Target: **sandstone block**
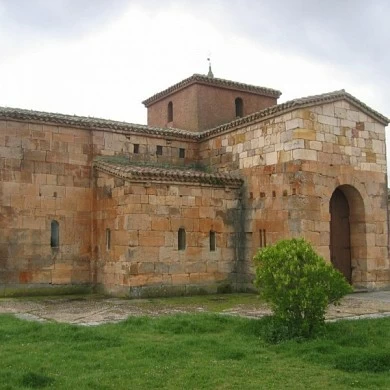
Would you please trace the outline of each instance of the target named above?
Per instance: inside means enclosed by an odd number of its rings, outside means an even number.
[[[139,244],[140,246],[153,247],[160,247],[164,245],[165,241],[165,236],[163,232],[153,231],[140,231],[139,234]]]
[[[296,129],[294,129],[292,133],[292,138],[295,139],[311,140],[314,141],[316,140],[316,132],[314,129],[298,128]]]
[[[190,280],[189,278],[189,274],[183,273],[185,274],[172,274],[171,276],[172,280],[172,284],[175,285],[175,284],[179,285],[184,284],[188,284]]]
[[[152,230],[163,231],[168,231],[170,226],[170,223],[168,218],[166,217],[153,217],[151,221],[151,228]]]
[[[138,274],[154,273],[155,269],[154,262],[142,262],[138,263]]]
[[[206,271],[206,264],[207,263],[198,261],[196,262],[190,262],[185,265],[185,272],[188,273],[198,273],[200,272],[205,273]]]
[[[70,268],[64,269],[57,269],[57,268],[51,271],[52,275],[52,283],[53,285],[58,284],[69,284],[71,283],[72,275],[72,271]]]
[[[308,160],[317,161],[317,151],[313,150],[301,149],[295,149],[297,150],[293,150],[293,159],[297,159]]]

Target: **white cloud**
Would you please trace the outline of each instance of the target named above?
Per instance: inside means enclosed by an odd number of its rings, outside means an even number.
[[[279,89],[284,93],[279,101],[337,90],[343,88],[380,112],[388,113],[388,76],[383,74],[386,62],[386,54],[372,47],[365,53],[367,42],[375,41],[375,48],[380,47],[378,31],[388,37],[388,27],[381,25],[371,39],[367,37],[363,43],[360,56],[355,52],[348,58],[348,46],[357,48],[353,34],[326,33],[327,24],[318,18],[321,13],[311,14],[311,19],[296,27],[298,11],[292,14],[294,20],[289,20],[288,7],[279,7],[283,12],[281,18],[277,18],[277,7],[270,12],[270,6],[264,7],[259,3],[244,1],[240,7],[237,2],[203,1],[196,4],[187,1],[143,2],[130,1],[124,11],[105,18],[99,16],[93,24],[93,14],[87,28],[80,28],[83,19],[74,15],[78,27],[71,33],[68,21],[63,30],[51,33],[56,23],[37,30],[26,29],[24,24],[0,23],[0,106],[7,106],[107,118],[139,123],[146,123],[146,110],[140,101],[195,73],[207,73],[207,57],[211,54],[214,76]],[[4,3],[0,1],[0,22],[4,19]],[[99,0],[100,7],[109,7],[110,2]],[[340,17],[330,21],[332,26],[345,19]],[[314,54],[321,52],[330,54],[333,50],[333,56]],[[377,57],[369,57],[371,52],[379,53]],[[365,31],[369,34],[370,26],[366,24]],[[365,20],[359,15],[354,21]],[[340,60],[335,61],[341,48]],[[86,13],[80,5],[81,15]]]

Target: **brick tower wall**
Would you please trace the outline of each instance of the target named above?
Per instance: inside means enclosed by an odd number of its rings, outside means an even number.
[[[236,119],[235,103],[235,99],[239,97],[243,100],[243,116],[253,113],[274,105],[277,103],[277,98],[265,96],[247,92],[207,85],[197,84],[193,84],[187,87],[159,100],[148,107],[148,125],[159,127],[170,127],[194,131],[200,131],[213,128]],[[168,123],[168,103],[173,102],[173,121]]]

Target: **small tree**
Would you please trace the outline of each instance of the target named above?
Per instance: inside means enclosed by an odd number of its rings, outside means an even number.
[[[256,274],[255,285],[259,288],[260,296],[271,305],[276,323],[287,333],[286,337],[310,337],[316,331],[323,326],[325,313],[327,306],[332,303],[337,304],[343,296],[352,291],[351,287],[340,272],[335,269],[316,253],[310,244],[303,239],[292,239],[290,240],[282,240],[273,245],[258,251],[254,258],[256,266]]]

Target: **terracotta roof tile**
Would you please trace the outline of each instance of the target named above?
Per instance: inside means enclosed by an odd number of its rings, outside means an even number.
[[[98,118],[45,112],[15,108],[4,107],[0,107],[0,118],[5,120],[9,119],[35,121],[44,122],[52,124],[65,125],[79,127],[89,129],[103,130],[107,129],[123,133],[132,133],[132,132],[144,134],[167,136],[176,136],[182,138],[196,139],[198,134],[199,133],[191,132],[186,130],[171,128],[161,128],[144,125]]]
[[[328,93],[295,99],[265,109],[247,116],[202,132],[193,132],[181,129],[167,128],[160,128],[143,125],[97,118],[67,115],[29,110],[14,108],[0,107],[0,119],[8,120],[7,119],[35,121],[61,125],[65,125],[97,130],[104,130],[108,129],[114,132],[128,134],[135,133],[155,136],[174,137],[195,141],[203,139],[235,128],[255,121],[262,120],[291,111],[298,108],[307,107],[319,104],[332,102],[344,99],[357,107],[368,115],[385,125],[389,125],[389,119],[348,93],[344,90],[340,90]]]
[[[183,80],[141,102],[147,107],[156,101],[176,91],[194,83],[198,83],[221,87],[255,93],[260,95],[274,97],[278,98],[282,94],[280,91],[269,88],[242,83],[224,79],[209,77],[205,75],[199,74],[195,74],[190,77]]]
[[[259,120],[263,120],[267,118],[282,114],[299,108],[311,106],[323,103],[328,103],[344,99],[350,103],[356,106],[361,110],[381,123],[385,125],[389,125],[389,119],[371,108],[344,90],[341,90],[333,92],[305,97],[291,100],[280,104],[275,105],[231,122],[219,126],[212,129],[206,130],[200,133],[200,137],[203,139],[216,134],[227,131],[236,127],[250,123]]]
[[[218,173],[214,174],[206,173],[201,171],[189,169],[171,169],[140,165],[127,165],[106,161],[110,159],[98,158],[93,165],[99,171],[105,172],[124,179],[135,181],[154,181],[173,182],[198,183],[220,186],[240,187],[243,183],[243,179],[231,175]]]

